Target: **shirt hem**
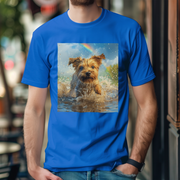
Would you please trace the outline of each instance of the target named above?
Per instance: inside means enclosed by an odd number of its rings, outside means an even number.
[[[115,167],[124,163],[121,159],[121,157],[119,160],[112,162],[112,166],[106,167],[108,166],[98,166],[100,167],[96,166],[88,166],[84,167],[68,168],[53,168],[49,166],[45,163],[44,164],[44,169],[46,169],[52,172],[56,172],[67,171],[89,171],[98,170],[107,171],[111,171]]]
[[[107,168],[100,167],[100,168],[89,167],[79,168],[81,169],[77,168],[67,168],[59,169],[61,168],[55,169],[54,168],[52,169],[46,166],[44,166],[44,169],[49,169],[47,170],[55,172],[68,171],[88,171],[99,170],[106,171],[110,171],[114,168],[114,164],[113,167]]]

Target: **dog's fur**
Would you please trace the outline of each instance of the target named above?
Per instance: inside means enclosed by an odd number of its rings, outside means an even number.
[[[71,97],[76,97],[84,95],[89,95],[95,93],[101,95],[101,87],[99,83],[98,76],[99,68],[102,63],[102,59],[105,59],[105,55],[102,53],[101,55],[97,56],[92,56],[88,59],[83,58],[79,57],[73,58],[69,58],[69,62],[68,65],[70,65],[72,64],[75,70],[75,72],[72,77],[72,79],[70,85],[70,90],[67,95]]]

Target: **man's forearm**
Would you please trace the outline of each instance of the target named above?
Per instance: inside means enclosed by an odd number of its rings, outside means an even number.
[[[26,108],[24,116],[24,127],[23,125],[24,131],[24,137],[26,154],[27,160],[28,170],[31,174],[32,173],[34,172],[37,166],[40,166],[40,161],[42,146],[44,134],[45,116],[45,109],[42,111],[38,112],[33,109],[35,108],[31,108],[27,106],[26,107]]]
[[[133,146],[131,151],[130,158],[135,160],[139,162],[143,162],[144,161],[149,147],[154,135],[157,121],[158,111],[157,103],[155,102],[150,105],[144,106],[143,108],[138,106],[137,120],[136,123],[134,138]]]

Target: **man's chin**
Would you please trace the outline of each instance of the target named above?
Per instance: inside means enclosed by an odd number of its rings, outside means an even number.
[[[93,4],[95,0],[70,0],[72,5],[79,6],[85,6],[92,5]]]

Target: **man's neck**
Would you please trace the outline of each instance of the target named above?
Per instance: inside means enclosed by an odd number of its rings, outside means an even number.
[[[99,18],[101,14],[102,9],[100,9],[102,8],[97,6],[96,2],[95,1],[92,5],[84,6],[75,6],[70,3],[69,4],[69,8],[68,15],[71,20],[78,23],[86,23],[91,22]]]

